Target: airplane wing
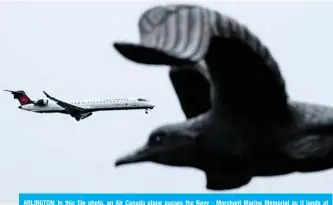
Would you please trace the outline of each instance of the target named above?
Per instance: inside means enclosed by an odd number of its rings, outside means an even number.
[[[43,92],[46,96],[47,97],[52,100],[56,102],[57,104],[65,109],[69,112],[71,113],[74,112],[81,112],[79,113],[84,112],[88,112],[88,110],[84,108],[77,106],[71,104],[57,99],[51,96],[44,91]]]

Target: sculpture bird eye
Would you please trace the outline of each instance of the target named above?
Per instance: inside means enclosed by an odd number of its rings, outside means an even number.
[[[157,133],[153,134],[149,140],[149,144],[153,145],[157,144],[161,144],[163,141],[165,135],[162,133]]]
[[[162,137],[159,135],[156,136],[154,141],[157,143],[160,143],[162,141]]]

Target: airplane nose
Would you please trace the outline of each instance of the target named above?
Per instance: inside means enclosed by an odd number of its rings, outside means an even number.
[[[22,108],[21,104],[20,106],[18,106],[19,109],[23,109]]]

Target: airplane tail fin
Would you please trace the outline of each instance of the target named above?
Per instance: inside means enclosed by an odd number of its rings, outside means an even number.
[[[21,90],[19,91],[3,90],[9,92],[13,94],[14,99],[17,99],[21,105],[24,105],[29,104],[34,102],[29,98],[25,92]]]

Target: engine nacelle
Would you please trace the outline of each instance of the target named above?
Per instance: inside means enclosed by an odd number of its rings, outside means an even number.
[[[39,99],[39,100],[35,102],[35,105],[40,106],[46,106],[48,103],[48,99]]]

